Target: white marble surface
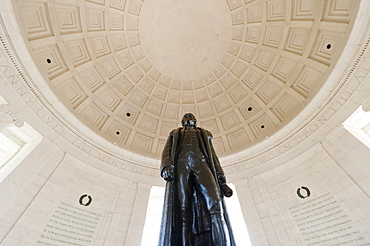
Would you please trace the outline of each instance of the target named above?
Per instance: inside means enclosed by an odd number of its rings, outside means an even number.
[[[330,76],[329,82],[306,109],[286,127],[265,141],[247,150],[220,160],[225,164],[229,180],[236,184],[245,219],[254,245],[307,245],[289,211],[289,205],[301,203],[295,192],[298,187],[306,186],[311,189],[313,198],[329,191],[341,205],[363,236],[369,241],[370,215],[369,195],[370,171],[368,167],[369,149],[344,129],[340,124],[368,97],[370,90],[368,75],[370,60],[369,51],[363,48],[368,42],[369,1],[363,1],[355,27],[341,61]],[[143,225],[150,185],[164,185],[158,174],[158,161],[123,150],[96,135],[68,112],[57,99],[49,101],[51,107],[64,117],[65,122],[72,125],[82,133],[89,141],[99,143],[97,146],[92,146],[69,132],[65,125],[54,119],[44,105],[33,103],[35,99],[27,94],[20,96],[19,91],[26,92],[7,81],[10,69],[16,71],[16,66],[4,55],[6,50],[2,46],[0,56],[2,66],[8,66],[7,70],[1,70],[1,93],[18,111],[24,118],[44,136],[44,140],[0,185],[0,197],[7,197],[0,204],[0,244],[9,245],[25,245],[38,240],[55,209],[61,202],[78,204],[78,198],[85,193],[91,194],[94,200],[88,208],[102,216],[93,239],[96,245],[139,245]],[[8,28],[14,26],[14,32],[9,34],[12,41],[21,47],[23,41],[19,30],[12,22],[14,15],[10,1],[0,1],[0,13]],[[23,46],[21,59],[24,66],[35,67],[32,60]],[[36,82],[43,77],[36,70],[34,74],[27,74]],[[323,111],[318,111],[324,102],[328,102],[327,107]],[[328,101],[328,94],[338,92],[332,100]],[[15,78],[21,80],[21,75],[14,72]],[[35,88],[45,86],[37,83]],[[317,117],[308,122],[311,116]],[[342,82],[342,87],[335,87]]]

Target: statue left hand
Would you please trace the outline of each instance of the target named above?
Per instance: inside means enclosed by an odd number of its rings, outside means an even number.
[[[220,185],[222,185],[226,183],[226,178],[224,174],[222,173],[217,173],[217,178]]]

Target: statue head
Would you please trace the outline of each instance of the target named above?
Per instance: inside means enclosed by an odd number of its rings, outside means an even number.
[[[185,113],[183,117],[181,122],[182,124],[182,126],[190,125],[192,126],[196,126],[196,123],[197,121],[195,117],[192,113]]]

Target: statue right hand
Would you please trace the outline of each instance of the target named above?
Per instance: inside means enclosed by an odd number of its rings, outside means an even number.
[[[171,166],[169,166],[165,168],[162,172],[162,176],[164,180],[169,181],[173,181],[174,177],[174,168]]]

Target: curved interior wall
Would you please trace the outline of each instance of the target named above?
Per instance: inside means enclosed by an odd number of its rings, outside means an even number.
[[[332,84],[323,88],[323,95],[308,107],[317,109],[316,113],[297,117],[302,126],[292,129],[294,121],[275,136],[245,152],[222,159],[230,182],[234,183],[238,191],[245,219],[254,245],[306,245],[340,243],[344,245],[365,245],[370,242],[369,228],[370,208],[369,196],[370,172],[368,165],[369,149],[344,129],[341,124],[370,96],[369,72],[368,29],[368,5],[363,0],[355,31],[355,37],[349,40],[348,47],[328,82]],[[48,232],[58,232],[64,235],[64,240],[92,240],[92,245],[139,245],[149,192],[151,185],[164,185],[158,176],[157,161],[141,158],[126,152],[121,157],[107,152],[108,146],[98,147],[87,144],[80,138],[74,138],[70,126],[61,124],[58,117],[65,112],[58,111],[53,116],[52,103],[43,101],[32,91],[40,88],[34,87],[25,67],[32,68],[32,61],[19,58],[24,50],[20,50],[22,38],[16,30],[9,30],[17,27],[11,18],[12,12],[8,2],[1,2],[1,52],[0,61],[2,89],[1,94],[20,115],[44,136],[43,142],[0,184],[0,195],[7,198],[1,202],[0,242],[5,245],[35,244],[50,240]],[[73,237],[69,232],[64,231],[62,213],[65,218],[80,213],[76,222],[91,226],[90,230]],[[278,135],[288,135],[292,132],[296,134],[286,140]],[[73,123],[73,117],[65,113],[64,117]],[[84,133],[89,133],[87,129],[76,129]],[[59,229],[52,227],[56,221]],[[92,136],[93,142],[100,140]],[[331,217],[327,221],[323,216]]]

